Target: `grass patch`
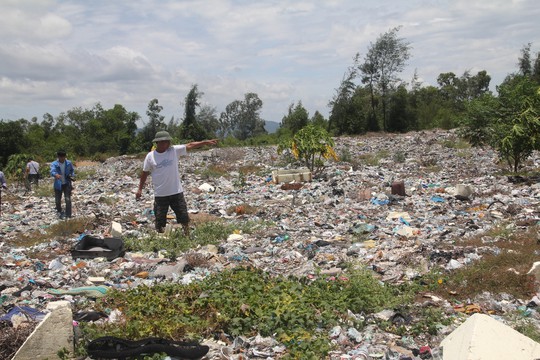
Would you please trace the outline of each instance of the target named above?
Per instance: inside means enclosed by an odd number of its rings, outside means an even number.
[[[52,184],[52,182],[46,181],[41,180],[38,186],[34,186],[32,187],[33,191],[33,195],[39,197],[54,197],[54,190]]]
[[[536,290],[533,277],[527,274],[533,263],[540,260],[540,245],[538,241],[538,226],[534,226],[525,231],[518,231],[500,225],[481,237],[457,241],[457,243],[465,246],[484,247],[486,252],[480,259],[447,275],[438,291],[441,295],[446,297],[450,294],[453,298],[460,299],[471,298],[486,291],[496,294],[507,293],[517,298],[528,299]]]
[[[17,237],[10,239],[10,243],[14,246],[27,247],[31,247],[39,244],[46,243],[58,238],[64,238],[73,236],[73,234],[78,234],[82,233],[86,230],[91,230],[95,227],[91,224],[96,219],[88,217],[78,217],[56,222],[43,229],[21,234]],[[49,258],[58,255],[49,253],[41,254],[31,252],[27,255],[31,258]]]
[[[440,144],[444,147],[454,149],[466,149],[471,148],[471,147],[470,143],[463,139],[450,138],[450,139],[443,140]]]
[[[515,330],[537,342],[540,342],[540,331],[535,323],[530,319],[523,319],[523,315],[519,315],[520,320],[516,323],[513,327]]]
[[[395,163],[404,163],[406,160],[406,154],[402,151],[397,151],[393,156],[392,158]]]
[[[97,169],[93,168],[85,168],[84,170],[76,171],[76,179],[79,180],[91,179],[95,178],[96,172],[97,174]]]
[[[200,176],[204,179],[219,178],[223,176],[224,177],[228,177],[229,175],[230,168],[228,166],[219,164],[210,164],[210,165],[203,169],[199,171],[198,172]]]
[[[245,166],[240,166],[238,171],[246,175],[253,174],[259,174],[264,170],[261,166],[253,165],[243,165]]]
[[[456,155],[458,157],[464,159],[468,159],[472,158],[472,153],[470,151],[466,150],[459,150]]]
[[[389,157],[390,154],[388,150],[381,150],[373,154],[363,154],[359,155],[359,159],[366,165],[371,166],[378,166],[381,159]]]
[[[174,230],[169,234],[153,234],[145,238],[126,238],[125,241],[126,248],[130,251],[155,252],[165,250],[171,258],[175,258],[179,254],[198,247],[208,245],[217,245],[226,240],[229,235],[235,232],[251,233],[263,225],[252,221],[242,222],[226,222],[222,220],[205,222],[201,221],[191,232],[190,239],[184,236],[181,228]]]

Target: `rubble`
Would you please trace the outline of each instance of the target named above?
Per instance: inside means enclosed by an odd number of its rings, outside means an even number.
[[[456,238],[482,236],[496,226],[532,227],[540,223],[540,183],[533,178],[501,176],[496,153],[488,148],[450,149],[443,144],[457,138],[452,131],[431,131],[398,135],[383,135],[336,139],[336,152],[348,161],[328,163],[324,171],[316,176],[306,169],[299,169],[279,159],[274,146],[236,149],[216,149],[194,152],[180,162],[187,202],[192,214],[244,220],[270,220],[274,225],[251,234],[230,234],[218,247],[208,246],[196,250],[211,260],[207,266],[184,272],[190,262],[183,256],[173,263],[158,253],[127,253],[116,259],[74,259],[69,252],[85,233],[142,238],[153,231],[153,194],[150,186],[144,189],[142,201],[136,202],[135,195],[143,159],[131,156],[113,157],[101,164],[89,163],[76,166],[78,177],[72,197],[74,221],[81,221],[80,234],[62,234],[62,220],[57,219],[52,198],[18,193],[14,184],[3,200],[0,227],[2,258],[0,262],[0,281],[4,306],[24,304],[39,309],[60,295],[70,301],[79,296],[95,297],[104,294],[108,285],[122,289],[164,281],[188,283],[243,262],[272,274],[300,276],[339,276],[343,270],[340,265],[347,262],[362,262],[375,271],[383,282],[396,283],[407,281],[426,273],[436,265],[449,270],[460,268],[477,259],[488,249],[468,248],[446,250]],[[416,339],[401,337],[369,327],[365,329],[346,328],[334,329],[328,334],[329,340],[339,345],[330,355],[330,359],[377,358],[400,359],[400,355],[415,359],[436,351],[443,336],[448,335],[453,328],[441,329],[439,335],[425,338],[430,348]],[[250,350],[248,357],[274,358],[284,351],[280,343],[260,338],[243,339],[244,344],[221,344],[209,339],[208,359],[235,358],[240,348]],[[44,233],[53,227],[59,236],[50,242],[27,247],[13,244],[15,239]],[[483,299],[502,312],[518,311],[519,303]],[[221,176],[206,176],[203,169],[216,164],[228,165],[229,174]],[[433,296],[424,300],[449,311],[456,311],[444,300]],[[404,322],[405,316],[388,311],[376,315]],[[361,161],[372,154],[387,154],[374,163]],[[530,161],[533,168],[540,168],[540,154],[534,153]],[[244,166],[256,166],[258,170],[252,173],[241,173],[238,169]],[[530,306],[530,317],[540,324],[540,315]],[[167,231],[174,231],[173,221],[169,220]]]

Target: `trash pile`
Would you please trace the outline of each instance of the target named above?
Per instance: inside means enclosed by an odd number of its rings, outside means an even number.
[[[0,264],[1,305],[5,308],[23,306],[41,310],[48,302],[60,298],[73,302],[80,296],[92,298],[103,296],[107,285],[122,288],[153,284],[159,279],[187,283],[201,279],[213,272],[245,263],[273,274],[299,276],[337,276],[343,272],[343,263],[360,260],[376,272],[383,283],[399,283],[414,279],[438,265],[450,271],[465,266],[490,251],[489,246],[447,249],[458,238],[481,236],[502,223],[511,229],[534,227],[540,224],[540,178],[501,175],[496,153],[490,148],[459,147],[455,132],[438,130],[403,134],[336,138],[336,152],[342,161],[328,163],[324,171],[309,181],[276,181],[276,171],[283,170],[282,175],[306,172],[299,165],[288,162],[285,155],[277,156],[276,147],[222,148],[193,152],[180,162],[188,206],[193,216],[204,214],[229,219],[270,221],[274,224],[250,234],[232,234],[218,246],[208,246],[195,250],[211,261],[209,265],[185,273],[186,259],[170,262],[158,253],[120,253],[114,258],[73,258],[72,248],[89,233],[109,237],[118,235],[142,238],[153,231],[153,195],[151,187],[146,186],[142,201],[134,200],[143,159],[130,156],[111,158],[103,163],[78,166],[75,172],[86,176],[76,181],[72,197],[74,218],[85,218],[87,227],[79,234],[64,234],[49,242],[29,247],[17,245],[17,240],[29,234],[36,236],[61,223],[54,210],[54,198],[19,193],[12,185],[11,193],[4,196],[0,221],[0,248],[3,255]],[[328,335],[328,341],[339,346],[330,355],[330,359],[412,359],[437,358],[437,349],[441,341],[456,328],[455,324],[440,330],[438,335],[416,339],[383,332],[373,326],[362,329],[335,327]],[[206,359],[276,358],[286,349],[274,339],[259,336],[251,338],[239,337],[229,344],[210,339],[204,343],[210,347]],[[509,312],[516,311],[524,303],[502,298],[497,305]],[[398,313],[387,310],[374,315],[388,321],[403,321]],[[426,300],[448,311],[456,311],[450,303],[434,296]],[[540,154],[534,153],[526,165],[532,169],[540,169]],[[540,316],[534,308],[527,308],[528,314],[540,327]],[[209,174],[211,166],[227,169],[223,174]],[[253,172],[241,171],[250,167],[258,169]],[[247,349],[242,357],[237,356],[241,349]],[[257,211],[245,211],[248,206]]]

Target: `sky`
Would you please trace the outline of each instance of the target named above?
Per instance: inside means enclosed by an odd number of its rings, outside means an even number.
[[[491,77],[492,91],[508,74],[516,71],[521,49],[530,42],[532,55],[540,51],[540,2],[536,0],[328,0],[320,1],[282,0],[0,0],[0,119],[9,120],[36,118],[41,121],[45,112],[55,116],[74,108],[90,109],[99,102],[105,110],[119,104],[141,116],[140,127],[147,121],[146,110],[151,99],[158,99],[166,122],[172,118],[183,119],[185,97],[195,83],[202,94],[200,104],[215,107],[218,116],[230,102],[243,99],[246,93],[256,93],[263,102],[261,117],[265,120],[279,122],[287,113],[290,105],[301,101],[311,117],[317,110],[327,118],[330,110],[328,105],[357,53],[363,58],[369,47],[382,34],[400,25],[398,36],[411,45],[410,58],[400,77],[409,83],[415,72],[423,85],[435,85],[439,73],[453,72],[460,77],[466,70],[475,73],[484,69]]]

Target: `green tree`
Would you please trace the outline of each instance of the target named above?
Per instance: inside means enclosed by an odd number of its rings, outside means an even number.
[[[290,150],[295,158],[303,162],[305,166],[309,168],[314,175],[318,174],[324,166],[324,159],[328,159],[332,158],[336,160],[338,159],[333,148],[334,142],[329,133],[325,130],[312,124],[309,124],[296,133],[292,138],[286,139],[279,144],[277,150],[279,154],[286,150]]]
[[[489,92],[489,86],[491,78],[484,69],[475,75],[471,75],[469,71],[465,71],[462,76],[458,78],[453,72],[442,73],[438,76],[437,81],[440,87],[440,91],[442,96],[452,107],[456,111],[460,113],[464,111],[466,102],[479,97],[483,94]]]
[[[14,121],[8,121],[0,120],[0,164],[5,165],[11,155],[24,152],[27,147],[25,136],[25,126],[26,120],[21,119]]]
[[[540,84],[540,52],[537,52],[535,59],[531,54],[531,49],[532,43],[529,43],[521,49],[521,56],[518,61],[519,74],[524,76],[529,77],[538,84]]]
[[[329,104],[331,108],[328,124],[328,129],[336,135],[349,134],[359,134],[364,132],[369,129],[368,116],[368,112],[365,105],[366,92],[365,88],[359,87],[355,85],[354,80],[357,75],[356,66],[352,66],[346,71],[338,89],[336,89],[336,93]],[[355,61],[359,58],[357,54]]]
[[[362,82],[366,84],[370,90],[372,98],[372,114],[376,114],[374,95],[376,86],[381,98],[383,130],[387,131],[387,117],[389,98],[391,93],[402,80],[397,75],[402,72],[410,55],[410,44],[403,39],[397,37],[400,27],[396,27],[379,36],[375,43],[370,45],[367,53],[364,59],[364,63],[358,67],[362,75]]]
[[[288,114],[282,118],[281,124],[280,128],[288,129],[294,135],[301,129],[309,123],[309,115],[307,111],[302,104],[300,100],[297,105],[291,104],[288,109]]]
[[[318,111],[315,111],[314,115],[313,115],[309,121],[309,123],[314,125],[315,126],[322,128],[326,130],[328,127],[328,120],[326,120],[322,114]]]
[[[392,94],[390,103],[392,104],[390,111],[388,122],[388,131],[393,132],[405,132],[411,130],[415,128],[414,122],[413,115],[410,109],[409,102],[409,96],[407,90],[404,86],[399,86],[396,92]]]
[[[472,146],[481,146],[489,143],[494,122],[497,116],[497,110],[499,105],[498,100],[492,93],[486,93],[481,96],[467,103],[465,116],[461,119],[460,123],[459,134],[469,142]]]
[[[149,150],[152,146],[152,141],[154,138],[157,131],[164,130],[166,129],[166,125],[164,122],[164,116],[160,114],[163,109],[163,107],[159,105],[158,99],[152,99],[149,103],[146,113],[149,119],[148,123],[144,125],[139,134],[140,139],[139,140],[141,144],[143,150]]]
[[[208,138],[216,138],[219,130],[219,121],[217,116],[217,112],[216,108],[209,105],[202,105],[197,115],[197,120],[200,125],[206,130]]]
[[[497,88],[499,95],[499,103],[497,117],[493,127],[493,135],[491,138],[491,145],[498,150],[500,156],[505,159],[513,171],[517,172],[522,162],[530,156],[534,150],[540,149],[540,87],[531,78],[522,76],[510,76]]]
[[[207,136],[205,129],[198,123],[196,113],[197,115],[197,108],[200,106],[199,99],[204,93],[198,91],[198,85],[194,84],[185,99],[185,104],[184,119],[180,127],[180,131],[182,139],[200,141],[208,137]]]
[[[219,121],[220,125],[219,133],[221,137],[225,137],[231,135],[237,139],[242,140],[267,133],[264,127],[265,122],[260,116],[260,111],[262,107],[263,103],[255,93],[246,93],[243,101],[236,100],[226,106],[225,111],[221,113]]]

